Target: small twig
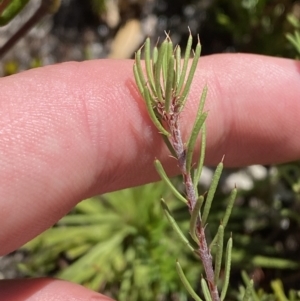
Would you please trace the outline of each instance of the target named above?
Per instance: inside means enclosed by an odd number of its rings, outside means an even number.
[[[205,121],[208,113],[203,111],[207,90],[207,86],[203,89],[195,120],[188,141],[183,141],[180,125],[180,115],[185,105],[201,52],[199,37],[190,69],[188,67],[192,44],[192,36],[189,37],[182,64],[181,59],[181,51],[179,46],[174,48],[170,37],[167,33],[166,39],[159,48],[154,47],[151,58],[149,37],[145,43],[145,73],[141,63],[141,49],[137,50],[134,67],[134,74],[138,89],[145,101],[149,116],[163,138],[172,154],[176,159],[183,178],[186,193],[186,197],[180,197],[179,193],[168,179],[161,163],[156,159],[154,163],[156,169],[175,195],[186,204],[191,215],[190,226],[190,235],[198,246],[194,248],[183,234],[168,210],[167,205],[163,202],[163,209],[172,227],[178,234],[180,238],[200,259],[204,268],[206,279],[202,279],[201,284],[206,301],[223,301],[225,297],[229,280],[232,240],[231,238],[226,251],[225,276],[224,285],[220,295],[217,288],[222,259],[223,243],[223,236],[220,231],[224,231],[232,206],[231,201],[224,217],[225,222],[214,241],[222,240],[216,258],[214,271],[212,254],[206,240],[205,231],[206,223],[223,166],[223,161],[218,165],[205,201],[202,212],[200,212],[205,195],[198,196],[197,186],[203,165],[206,134]],[[198,164],[195,171],[193,164],[193,156],[200,130],[202,133],[201,154],[198,160]],[[191,288],[178,263],[179,275],[188,291],[195,300],[201,300]]]
[[[180,126],[178,117],[179,113],[175,111],[176,109],[176,104],[174,104],[174,98],[171,106],[171,110],[168,115],[166,112],[163,113],[164,121],[166,121],[171,133],[170,141],[177,155],[178,165],[181,172],[186,190],[188,205],[190,213],[194,210],[195,205],[197,201],[196,192],[194,187],[191,173],[186,171],[186,151],[182,140]],[[197,222],[196,234],[198,238],[198,252],[204,268],[207,280],[210,293],[213,301],[220,301],[220,297],[214,277],[213,259],[207,244],[205,233],[205,226],[202,222],[199,215]]]

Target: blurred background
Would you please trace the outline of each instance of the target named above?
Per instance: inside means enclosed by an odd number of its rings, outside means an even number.
[[[226,52],[245,52],[291,58],[297,57],[297,49],[285,36],[293,34],[300,28],[300,1],[282,0],[186,0],[75,0],[49,1],[31,0],[7,25],[0,27],[0,47],[4,46],[32,17],[37,15],[35,25],[25,35],[21,33],[18,43],[1,55],[0,76],[6,76],[28,69],[66,61],[112,58],[117,59],[131,59],[148,35],[154,44],[165,37],[165,31],[169,32],[174,43],[184,47],[188,37],[188,26],[194,36],[199,32],[203,55]],[[164,184],[160,183],[120,191],[83,201],[56,225],[17,251],[0,259],[0,278],[52,276],[74,281],[122,301],[138,301],[157,300],[186,301],[190,300],[180,282],[175,269],[175,260],[179,259],[188,278],[199,295],[202,269],[198,261],[181,243],[166,221],[160,206],[159,199],[163,194],[183,230],[188,234],[188,217],[185,208],[173,198]],[[247,274],[254,279],[257,294],[252,300],[300,300],[300,166],[299,161],[278,166],[253,166],[239,170],[226,170],[221,180],[210,218],[208,236],[212,236],[217,229],[225,207],[227,194],[236,182],[239,193],[227,232],[234,234],[233,268],[228,300],[241,300]],[[198,188],[204,193],[208,187],[214,170],[206,167]],[[38,9],[46,2],[55,5],[55,9],[42,12]],[[174,183],[180,188],[181,180],[175,178]]]
[[[295,57],[295,52],[285,38],[285,33],[292,30],[292,26],[287,20],[287,15],[292,14],[299,18],[300,12],[300,6],[299,1],[284,0],[241,0],[234,1],[218,0],[91,0],[84,1],[78,0],[46,0],[43,2],[61,2],[56,13],[47,15],[38,22],[36,26],[7,53],[2,59],[2,75],[6,75],[16,71],[63,61],[102,58],[132,58],[136,50],[149,35],[155,44],[159,37],[164,38],[164,30],[169,32],[174,43],[184,46],[187,39],[189,26],[193,35],[200,34],[204,55],[223,52],[247,52],[289,57]],[[41,4],[41,0],[31,0],[12,22],[0,29],[0,45],[4,44],[34,13]]]

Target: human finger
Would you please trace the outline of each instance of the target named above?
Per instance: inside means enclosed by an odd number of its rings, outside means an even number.
[[[174,159],[170,158],[161,138],[149,120],[143,101],[137,91],[132,74],[132,61],[104,60],[79,63],[70,63],[36,69],[1,79],[0,122],[0,172],[2,184],[0,188],[0,220],[1,224],[0,241],[0,253],[3,254],[13,250],[51,225],[70,210],[78,201],[92,195],[153,181],[158,179],[152,163],[156,156],[160,159],[170,174],[176,174],[177,168]],[[205,57],[200,61],[186,110],[182,114],[181,123],[185,137],[192,124],[201,90],[206,83],[209,88],[206,108],[209,112],[208,123],[207,164],[217,164],[225,153],[225,163],[228,167],[257,163],[266,164],[298,159],[300,151],[300,141],[297,136],[300,107],[299,62],[283,59],[241,54],[233,55],[224,54]]]
[[[114,301],[109,298],[95,292],[87,289],[77,284],[72,283],[60,280],[45,278],[38,279],[28,279],[6,280],[0,280],[0,290],[1,300],[10,301],[47,301],[51,300],[60,301]]]

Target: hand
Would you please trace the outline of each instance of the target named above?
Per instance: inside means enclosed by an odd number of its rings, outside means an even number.
[[[151,124],[143,102],[136,89],[132,73],[133,61],[101,60],[81,63],[68,63],[36,69],[1,79],[0,112],[0,254],[11,252],[52,225],[69,211],[78,201],[93,195],[153,181],[159,179],[152,164],[155,157],[160,159],[170,174],[176,174],[176,168],[155,128]],[[292,60],[244,54],[223,54],[201,58],[187,107],[182,116],[182,122],[188,133],[203,86],[208,84],[208,96],[206,108],[209,112],[206,164],[217,164],[225,153],[225,165],[231,167],[243,166],[256,163],[267,164],[300,159],[299,123],[300,113],[300,63]],[[110,300],[80,286],[62,281],[47,279],[0,281],[0,300]]]

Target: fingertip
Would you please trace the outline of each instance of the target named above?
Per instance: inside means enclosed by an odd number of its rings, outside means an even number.
[[[53,300],[58,301],[113,301],[113,300],[103,295],[97,293],[77,284],[55,279],[43,278],[38,279],[28,279],[8,280],[4,280],[0,281],[0,294],[1,300],[10,301],[49,301]]]

